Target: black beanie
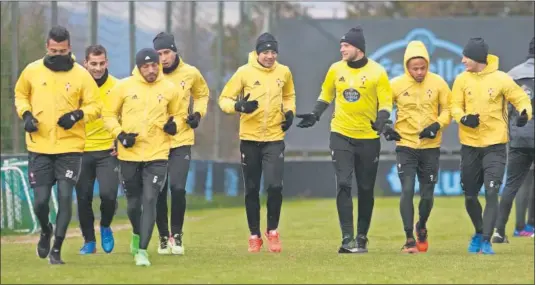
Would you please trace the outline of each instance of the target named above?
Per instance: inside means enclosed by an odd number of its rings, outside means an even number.
[[[465,46],[463,50],[463,54],[464,56],[473,60],[476,62],[481,63],[487,63],[488,47],[487,43],[481,38],[471,38],[467,44]]]
[[[364,54],[366,49],[365,38],[361,26],[357,26],[357,27],[351,29],[341,38],[340,43],[344,42],[349,44],[357,48],[363,52]]]
[[[139,51],[136,55],[136,66],[139,68],[143,65],[147,63],[159,63],[159,56],[155,49],[149,48],[144,48]]]
[[[529,45],[529,57],[534,58],[535,56],[535,37],[533,37]]]
[[[267,50],[272,50],[276,52],[277,54],[278,50],[278,44],[274,36],[269,33],[262,33],[258,38],[256,42],[256,50],[257,54]]]
[[[153,40],[154,49],[156,50],[167,49],[174,50],[172,51],[177,52],[176,44],[175,43],[174,36],[171,34],[163,32],[158,33]]]

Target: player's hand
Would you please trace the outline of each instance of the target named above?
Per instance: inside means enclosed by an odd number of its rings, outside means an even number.
[[[136,133],[129,133],[121,132],[118,136],[117,138],[120,144],[121,143],[125,148],[129,148],[132,147],[135,143],[136,137],[139,135]]]
[[[66,130],[68,130],[72,128],[74,124],[80,120],[84,117],[84,114],[82,110],[76,110],[65,114],[61,117],[59,119],[57,123],[60,126]]]
[[[382,134],[384,131],[385,125],[390,122],[389,121],[390,114],[389,112],[384,110],[380,110],[377,115],[376,121],[374,122],[370,121],[372,129],[376,131],[378,135]]]
[[[428,138],[432,139],[436,137],[440,127],[439,123],[435,122],[424,129],[419,135],[419,139]]]
[[[117,154],[117,140],[114,140],[114,144],[112,150],[113,151],[109,154],[112,156],[117,156],[118,152]]]
[[[186,123],[193,129],[197,128],[199,124],[201,117],[200,113],[199,112],[195,112],[195,113],[188,116],[186,120]]]
[[[294,113],[291,111],[287,111],[285,114],[285,119],[281,124],[282,129],[285,133],[292,125],[294,117]]]
[[[516,125],[518,127],[522,127],[526,125],[528,121],[528,115],[525,109],[521,112],[521,113],[517,120]]]
[[[297,114],[296,117],[302,119],[297,125],[297,127],[302,128],[308,128],[313,126],[319,119],[319,117],[315,114],[311,112],[312,113],[302,114]]]
[[[164,131],[168,134],[174,136],[177,132],[177,126],[174,120],[174,117],[169,117],[168,121],[166,123],[163,128]]]
[[[239,100],[235,103],[235,110],[238,112],[249,114],[254,112],[258,107],[258,102],[257,100],[249,101],[248,100],[250,96],[249,92],[245,97]]]
[[[394,130],[391,126],[387,125],[385,126],[385,130],[383,134],[385,139],[388,141],[400,141],[401,139],[401,137],[399,133]]]
[[[38,126],[37,128],[38,121],[33,115],[30,111],[25,111],[22,117],[23,117],[24,122],[24,127],[25,131],[30,133],[34,132],[38,130]]]
[[[461,123],[466,126],[471,128],[475,128],[478,127],[479,123],[479,114],[474,114],[476,115],[470,114],[461,118]]]

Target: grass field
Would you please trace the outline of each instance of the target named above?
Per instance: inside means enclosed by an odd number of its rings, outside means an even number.
[[[248,234],[244,208],[239,207],[189,210],[187,214],[184,239],[186,251],[185,256],[160,256],[156,254],[157,239],[156,228],[149,249],[152,266],[147,268],[135,267],[133,257],[128,253],[130,232],[127,220],[121,219],[114,221],[116,241],[116,248],[111,255],[103,254],[99,244],[98,254],[90,256],[79,256],[78,251],[82,243],[82,237],[68,238],[64,244],[63,255],[66,266],[53,266],[35,256],[35,243],[22,243],[19,237],[3,240],[1,250],[1,283],[193,283],[356,283],[454,283],[505,284],[534,283],[534,238],[511,238],[511,243],[493,246],[497,254],[493,256],[471,255],[466,252],[469,238],[473,231],[471,223],[465,211],[462,198],[436,198],[435,206],[428,225],[430,245],[428,254],[405,255],[399,252],[404,240],[397,198],[377,198],[370,234],[369,253],[364,255],[339,255],[340,234],[334,199],[284,201],[280,229],[284,252],[277,254],[268,253],[265,247],[261,253],[251,254],[247,252],[247,240]],[[508,233],[512,233],[513,216],[509,224]],[[262,228],[266,226],[263,206]]]

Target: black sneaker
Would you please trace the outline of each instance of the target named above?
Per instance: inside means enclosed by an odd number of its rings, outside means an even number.
[[[171,250],[169,246],[169,240],[168,236],[160,236],[159,239],[158,254],[170,254],[171,252]]]
[[[492,243],[509,243],[509,240],[508,240],[506,235],[500,235],[499,233],[495,232],[492,237],[491,240]]]
[[[358,235],[356,239],[357,245],[357,253],[367,253],[368,251],[367,246],[368,242],[368,238],[366,236],[362,235]]]
[[[406,241],[406,242],[401,249],[401,252],[406,253],[418,253],[419,251],[417,247],[417,244],[414,238],[408,238]]]
[[[48,231],[43,231],[41,232],[39,241],[37,245],[37,254],[40,258],[44,259],[45,258],[49,255],[51,244],[51,240],[53,232],[53,228],[52,224],[49,223],[48,227]]]
[[[347,237],[342,240],[342,244],[340,248],[339,249],[338,253],[357,253],[358,249],[357,248],[356,240],[351,237]]]
[[[179,255],[183,255],[184,253],[184,248],[182,240],[183,233],[179,233],[181,234],[174,234],[173,236],[173,240],[171,244],[171,253],[174,254]]]
[[[49,264],[56,265],[61,265],[66,263],[61,260],[61,254],[60,250],[54,248],[50,251],[49,258]]]

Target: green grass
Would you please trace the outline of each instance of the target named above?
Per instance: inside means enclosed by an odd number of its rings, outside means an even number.
[[[334,199],[284,201],[280,229],[283,245],[283,252],[279,254],[268,253],[265,247],[259,255],[247,253],[247,241],[248,233],[244,209],[240,207],[188,211],[184,239],[186,250],[186,256],[160,256],[156,254],[157,235],[155,230],[149,249],[152,266],[148,268],[135,267],[133,258],[128,252],[130,230],[116,231],[116,248],[112,255],[103,255],[99,245],[98,254],[90,256],[81,256],[77,254],[82,241],[80,237],[68,239],[64,242],[63,257],[67,265],[51,267],[47,262],[36,257],[34,244],[3,243],[1,250],[1,283],[205,283],[414,283],[478,283],[483,284],[502,283],[515,284],[519,283],[534,284],[534,238],[511,238],[511,243],[495,245],[496,256],[470,255],[466,250],[473,229],[464,207],[463,198],[437,198],[429,223],[430,251],[424,254],[406,255],[399,252],[404,240],[404,236],[396,198],[377,198],[370,233],[369,253],[364,255],[338,255],[337,250],[341,240],[335,203]],[[263,206],[262,228],[266,227],[264,206]],[[126,220],[116,219],[115,225],[125,224]],[[508,233],[512,232],[513,216],[509,224]]]

